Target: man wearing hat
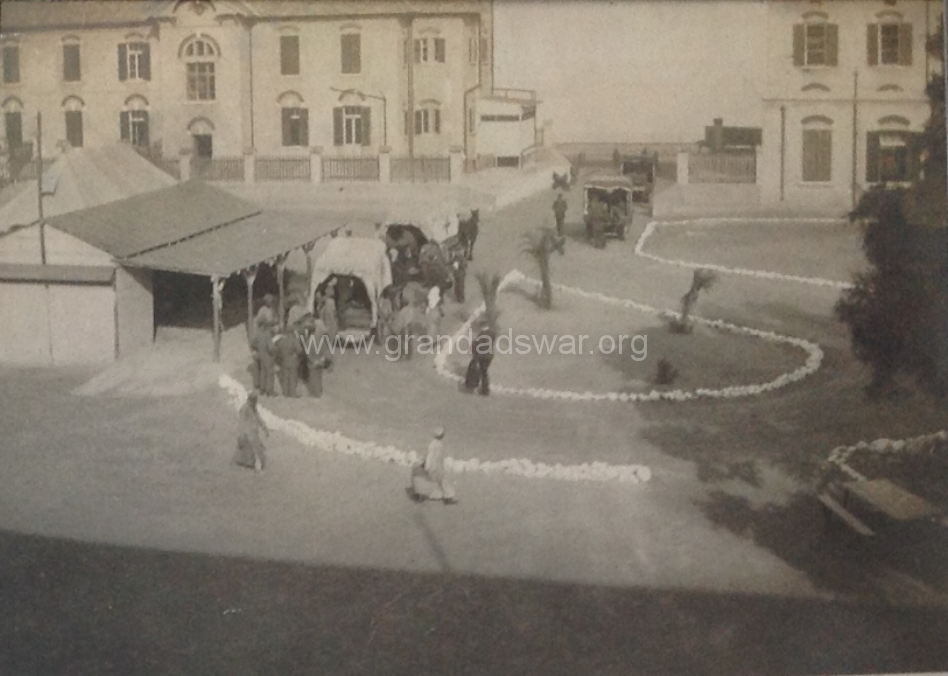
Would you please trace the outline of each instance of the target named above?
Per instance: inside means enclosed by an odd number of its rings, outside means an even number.
[[[445,480],[443,439],[445,432],[444,428],[439,426],[434,431],[433,438],[428,447],[427,453],[423,462],[413,465],[411,473],[411,486],[408,490],[409,495],[414,501],[419,502],[426,500],[441,500],[446,504],[456,504],[457,500],[453,486]]]
[[[255,317],[253,331],[250,337],[253,358],[254,380],[254,386],[265,396],[274,396],[275,364],[274,347],[272,342],[278,323],[274,309],[276,301],[273,295],[267,293],[263,299],[263,304]]]

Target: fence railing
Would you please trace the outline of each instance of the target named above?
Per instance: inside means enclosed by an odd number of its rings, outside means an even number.
[[[688,179],[690,183],[754,183],[756,179],[756,153],[721,153],[717,154],[690,154],[688,160]]]
[[[244,181],[244,157],[216,157],[214,158],[191,158],[191,177],[211,181]]]
[[[38,159],[34,158],[21,163],[18,167],[14,166],[10,167],[11,178],[15,181],[20,181],[35,180],[37,176]],[[55,161],[55,158],[43,158],[42,173],[50,168]]]
[[[324,181],[377,181],[380,177],[379,162],[377,157],[365,158],[324,158],[322,160],[322,175]]]
[[[446,157],[392,157],[391,162],[391,181],[396,182],[412,181],[421,182],[450,182],[450,158]]]
[[[255,158],[254,176],[256,181],[309,181],[311,176],[310,157],[269,157],[263,156]]]

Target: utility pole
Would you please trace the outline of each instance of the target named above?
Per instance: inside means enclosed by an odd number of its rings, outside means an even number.
[[[852,208],[855,209],[857,202],[857,155],[858,133],[858,70],[854,70],[853,91],[852,130],[852,156],[851,160],[852,164],[851,177],[851,196]]]
[[[45,230],[43,208],[43,188],[42,184],[43,170],[42,141],[42,128],[41,113],[37,112],[37,117],[37,189],[38,211],[41,263],[45,266],[47,262],[45,236]]]

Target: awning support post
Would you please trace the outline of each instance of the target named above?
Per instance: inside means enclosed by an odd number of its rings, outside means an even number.
[[[308,243],[310,244],[303,245],[302,250],[306,256],[307,268],[307,282],[308,288],[312,283],[312,274],[314,265],[312,255],[315,246],[315,242]]]
[[[247,294],[247,331],[248,341],[252,341],[254,326],[253,301],[253,287],[256,276],[256,265],[241,272],[246,282]]]
[[[275,258],[275,266],[278,284],[278,307],[279,311],[278,320],[279,327],[283,329],[286,312],[286,306],[284,275],[287,254],[281,254]]]
[[[222,306],[221,293],[224,284],[226,280],[222,280],[219,276],[215,275],[211,277],[212,289],[213,321],[214,361],[220,363],[221,349],[221,310]]]

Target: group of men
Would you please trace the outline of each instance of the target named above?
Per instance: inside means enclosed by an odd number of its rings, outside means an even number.
[[[251,329],[250,344],[253,360],[254,389],[264,396],[276,396],[276,377],[279,372],[280,395],[297,398],[300,380],[304,382],[308,396],[321,397],[323,392],[323,371],[331,366],[331,360],[317,348],[323,347],[325,339],[334,340],[333,331],[321,317],[316,317],[306,310],[300,297],[294,298],[287,317],[286,326],[282,328],[274,296],[268,294],[263,297],[263,303],[256,315]],[[332,314],[328,300],[322,311],[322,315]]]

